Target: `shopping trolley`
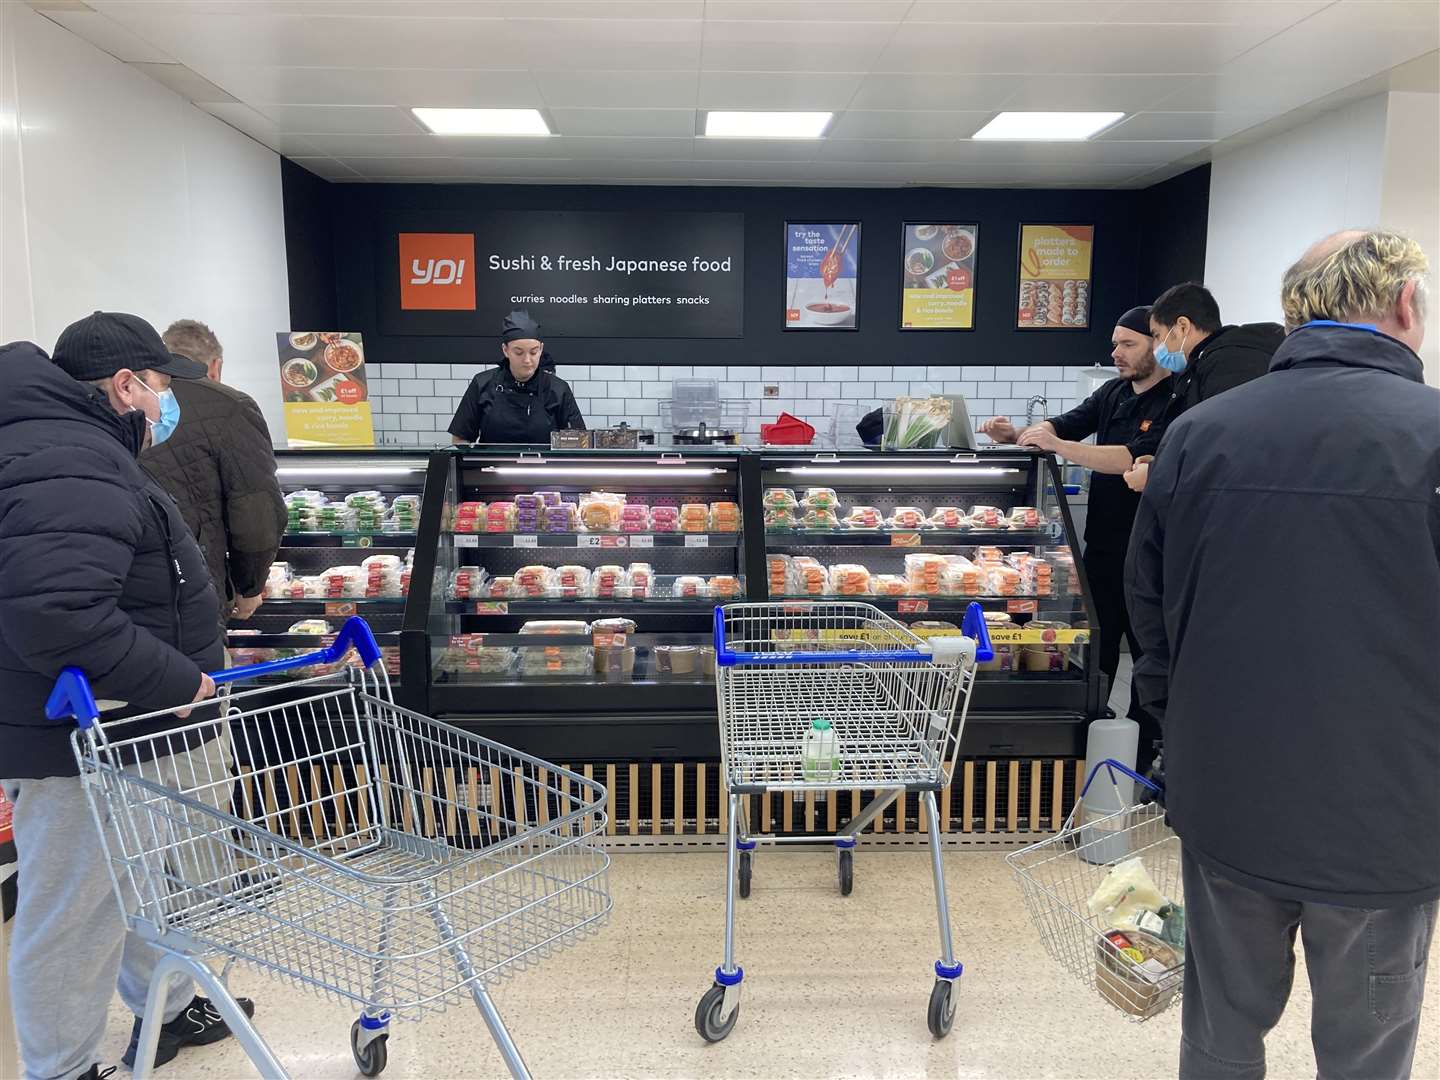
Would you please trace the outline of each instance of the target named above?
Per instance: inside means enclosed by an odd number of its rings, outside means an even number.
[[[1179,838],[1166,823],[1164,806],[1154,801],[1129,805],[1120,791],[1120,775],[1159,795],[1162,788],[1116,761],[1106,759],[1092,769],[1071,811],[1057,835],[1007,855],[1034,925],[1048,954],[1070,973],[1129,1018],[1140,1023],[1159,1014],[1180,1000],[1184,975],[1183,943],[1161,941],[1151,962],[1141,967],[1125,950],[1131,943],[1123,930],[1118,938],[1105,909],[1093,910],[1091,901],[1113,870],[1137,859],[1160,895],[1184,912]],[[1116,811],[1087,819],[1082,808],[1085,796],[1102,768],[1116,791]],[[1153,943],[1154,935],[1146,933],[1145,941]]]
[[[212,674],[217,684],[313,666],[332,672],[275,686],[225,693],[181,718],[173,711],[103,722],[84,675],[73,667],[62,673],[46,710],[52,719],[77,718],[72,743],[127,926],[163,952],[151,982],[135,1067],[136,1078],[146,1077],[157,1045],[165,984],[173,973],[189,974],[210,998],[262,1076],[281,1079],[287,1073],[224,985],[231,963],[239,961],[361,1009],[351,1031],[351,1048],[362,1075],[377,1076],[386,1066],[389,1023],[438,1012],[468,995],[479,1009],[512,1075],[529,1075],[486,986],[598,927],[609,914],[608,857],[597,843],[606,823],[604,788],[589,779],[394,705],[375,639],[362,619],[350,618],[329,649]],[[226,960],[218,977],[206,961]],[[353,647],[361,663],[341,664]]]
[[[714,628],[722,768],[729,793],[724,958],[694,1015],[697,1032],[710,1043],[725,1039],[737,1021],[743,970],[734,962],[734,921],[737,878],[742,896],[749,894],[753,854],[758,843],[832,842],[838,850],[840,889],[848,896],[853,883],[853,854],[859,833],[904,792],[920,791],[928,820],[941,949],[927,1017],[934,1037],[943,1038],[952,1027],[962,965],[954,960],[942,864],[935,793],[947,785],[963,726],[977,663],[994,658],[980,605],[970,603],[959,635],[923,639],[873,605],[855,602],[729,604],[715,609]],[[741,799],[754,793],[868,790],[877,793],[866,809],[835,836],[751,836]],[[814,720],[829,720],[831,757],[823,770],[804,760],[805,739]]]

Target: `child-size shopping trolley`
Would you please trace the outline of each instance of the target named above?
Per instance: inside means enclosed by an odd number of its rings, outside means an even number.
[[[1006,856],[1020,887],[1032,921],[1048,954],[1076,978],[1133,1021],[1147,1021],[1180,1000],[1184,975],[1184,922],[1180,840],[1166,823],[1164,806],[1158,801],[1130,804],[1129,794],[1121,792],[1122,776],[1159,796],[1160,786],[1108,758],[1093,768],[1058,834]],[[1102,769],[1114,791],[1113,812],[1086,815],[1082,802]]]
[[[212,674],[217,683],[313,666],[331,673],[226,695],[192,709],[102,722],[84,675],[74,667],[63,672],[47,707],[52,719],[77,718],[72,743],[127,926],[163,951],[152,980],[135,1065],[137,1079],[147,1075],[157,1043],[167,976],[189,974],[208,995],[263,1077],[283,1078],[284,1069],[206,960],[240,961],[361,1008],[351,1032],[351,1048],[362,1075],[377,1076],[386,1066],[389,1022],[436,1013],[468,996],[474,999],[512,1075],[529,1076],[486,986],[601,925],[612,906],[607,885],[609,859],[596,840],[605,828],[605,789],[581,776],[394,705],[376,642],[364,620],[352,617],[329,649]],[[360,664],[340,664],[354,647]]]
[[[977,662],[993,658],[980,605],[970,604],[959,635],[921,638],[873,605],[855,602],[729,604],[715,609],[714,627],[722,769],[729,792],[724,959],[696,1010],[696,1030],[710,1043],[725,1039],[737,1020],[743,971],[734,961],[734,918],[737,878],[743,895],[748,895],[757,843],[833,842],[838,851],[841,892],[848,895],[853,881],[853,853],[859,833],[903,792],[920,791],[928,819],[941,948],[927,1019],[936,1039],[952,1029],[961,964],[954,960],[942,864],[935,793],[947,785],[963,726]],[[836,836],[751,836],[741,797],[774,792],[875,791],[873,801]]]

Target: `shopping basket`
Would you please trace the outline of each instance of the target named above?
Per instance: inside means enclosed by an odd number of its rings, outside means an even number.
[[[1135,874],[1134,859],[1160,895],[1183,914],[1183,893],[1179,839],[1166,823],[1163,805],[1153,802],[1130,805],[1119,792],[1121,774],[1159,795],[1160,787],[1116,761],[1107,759],[1093,767],[1068,817],[1057,835],[1008,855],[1032,921],[1047,952],[1071,974],[1130,1019],[1143,1022],[1159,1014],[1180,1000],[1184,975],[1183,937],[1169,943],[1150,932],[1116,928],[1099,891],[1113,872]],[[1086,819],[1082,801],[1102,768],[1115,788],[1117,811]]]
[[[726,1038],[737,1020],[743,971],[734,961],[734,916],[737,879],[742,898],[750,892],[753,854],[758,843],[831,842],[838,848],[840,891],[848,896],[853,884],[853,853],[859,833],[903,792],[920,791],[928,822],[941,948],[928,1014],[930,1030],[939,1039],[952,1029],[961,964],[954,960],[937,824],[936,792],[948,784],[978,662],[994,658],[980,606],[970,603],[959,635],[923,639],[873,605],[856,602],[735,603],[715,608],[714,627],[722,771],[729,791],[724,959],[696,1010],[696,1031],[710,1043]],[[750,836],[741,798],[752,793],[874,790],[872,802],[836,836]],[[803,757],[808,732],[820,718],[829,722],[827,767],[819,771]]]
[[[513,1076],[529,1075],[486,986],[601,925],[609,912],[608,857],[597,843],[606,823],[604,788],[576,774],[394,705],[375,639],[362,619],[351,618],[329,649],[215,673],[217,683],[339,663],[354,649],[360,661],[335,674],[226,694],[196,706],[183,720],[172,711],[103,722],[83,672],[66,668],[47,705],[51,719],[77,718],[72,744],[128,927],[163,951],[152,980],[135,1065],[136,1078],[146,1076],[156,1048],[167,976],[189,974],[208,995],[263,1077],[285,1077],[284,1069],[206,960],[239,961],[360,1008],[350,1042],[359,1071],[373,1077],[386,1067],[389,1022],[436,1013],[468,996],[475,1001]]]

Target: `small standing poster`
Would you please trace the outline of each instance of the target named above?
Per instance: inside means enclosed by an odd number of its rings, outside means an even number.
[[[974,329],[975,272],[978,230],[977,224],[907,224],[903,225],[901,329]]]
[[[858,275],[860,228],[859,222],[836,224],[787,223],[785,227],[786,253],[786,278],[785,329],[858,329]]]
[[[1087,329],[1089,324],[1094,225],[1022,224],[1020,228],[1019,259],[1019,285],[1017,327],[1021,329]]]
[[[277,333],[280,378],[288,445],[293,448],[338,447],[368,447],[374,445],[374,429],[365,371],[362,336],[357,332],[306,332]]]

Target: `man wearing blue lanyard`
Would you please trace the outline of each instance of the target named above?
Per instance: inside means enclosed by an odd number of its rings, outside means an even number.
[[[1296,931],[1301,932],[1313,994],[1312,1038],[1320,1077],[1400,1078],[1410,1075],[1440,888],[1440,663],[1440,392],[1422,384],[1426,257],[1416,243],[1395,233],[1346,231],[1315,244],[1283,277],[1282,302],[1289,333],[1263,377],[1189,409],[1171,425],[1155,458],[1134,526],[1127,563],[1128,610],[1145,654],[1133,673],[1143,705],[1163,712],[1168,813],[1182,844],[1186,941],[1180,1077],[1255,1080],[1265,1075],[1264,1036],[1280,1019],[1290,992]]]

